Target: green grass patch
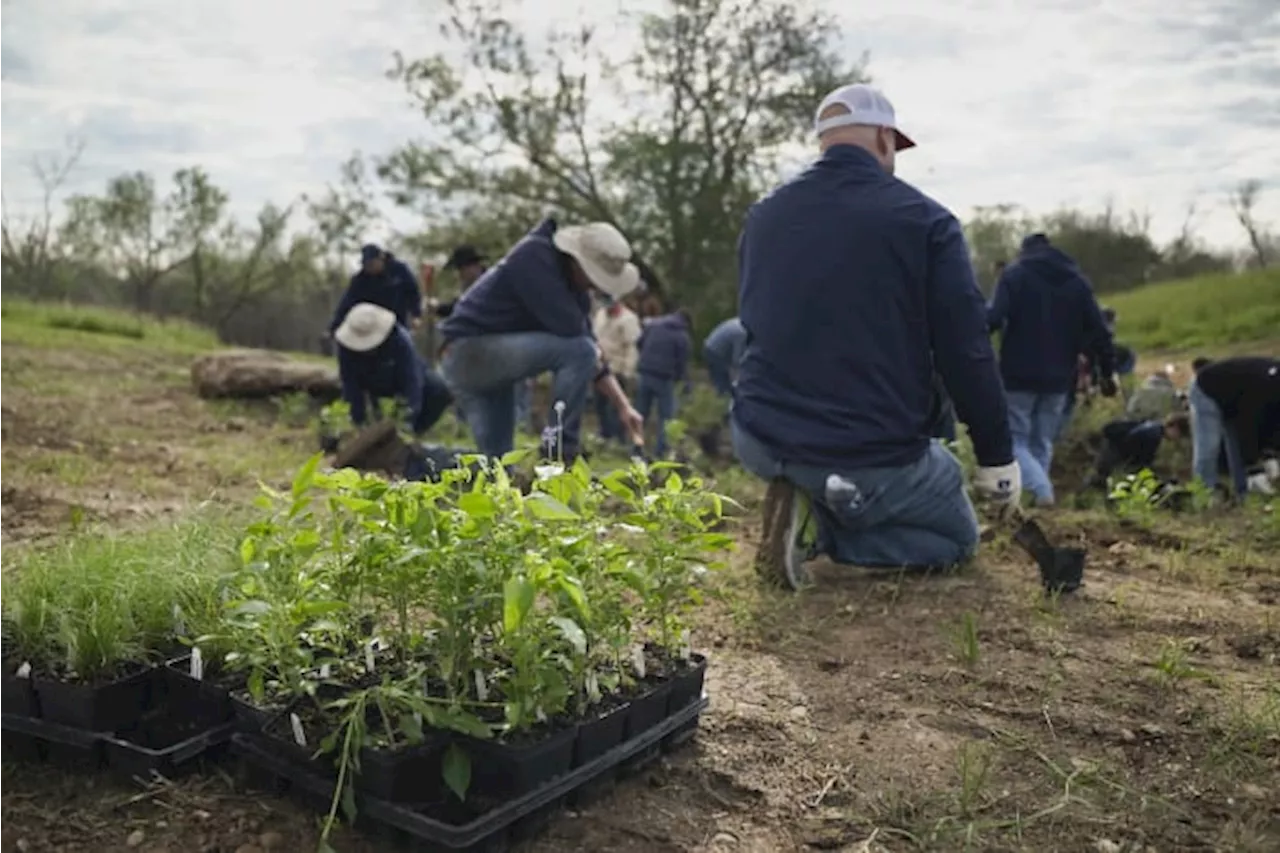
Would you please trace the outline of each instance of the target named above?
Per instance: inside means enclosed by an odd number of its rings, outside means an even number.
[[[215,348],[220,344],[212,330],[181,320],[166,320],[110,308],[62,303],[45,303],[7,297],[0,308],[4,341],[34,346],[55,347],[76,346],[91,348],[118,346],[143,347],[170,351],[197,352]]]
[[[1148,285],[1128,292],[1106,296],[1103,301],[1118,312],[1117,340],[1141,350],[1184,350],[1193,348],[1222,346],[1275,339],[1280,332],[1280,268],[1239,274],[1215,275],[1180,281]]]

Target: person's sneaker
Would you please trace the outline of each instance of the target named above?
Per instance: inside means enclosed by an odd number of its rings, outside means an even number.
[[[810,579],[804,564],[812,555],[817,539],[817,525],[808,497],[784,479],[775,479],[770,484],[766,493],[763,511],[764,525],[762,540],[755,559],[755,567],[759,576],[768,583],[794,591],[809,583]]]

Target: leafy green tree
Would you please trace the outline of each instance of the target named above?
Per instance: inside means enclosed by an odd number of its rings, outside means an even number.
[[[395,201],[422,214],[434,234],[457,222],[480,229],[481,238],[509,241],[550,210],[571,221],[602,220],[619,226],[668,291],[705,327],[736,311],[736,241],[747,207],[776,180],[784,152],[807,137],[816,103],[832,87],[864,79],[863,62],[846,63],[835,46],[839,31],[832,17],[776,0],[667,0],[662,12],[640,16],[641,42],[630,56],[618,57],[586,26],[551,33],[546,51],[536,52],[504,15],[502,2],[449,0],[450,16],[444,33],[466,59],[461,69],[442,53],[412,60],[399,56],[392,76],[404,84],[439,135],[436,141],[407,144],[381,161],[378,174],[392,186]],[[611,103],[620,107],[612,117],[601,106]]]

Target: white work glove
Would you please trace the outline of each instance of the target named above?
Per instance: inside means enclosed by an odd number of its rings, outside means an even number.
[[[1022,485],[1020,468],[1016,460],[1006,465],[991,467],[978,467],[973,475],[973,485],[976,496],[979,500],[993,506],[1001,517],[1020,506]]]
[[[1247,490],[1252,493],[1270,496],[1274,495],[1275,491],[1266,472],[1262,471],[1247,478]]]

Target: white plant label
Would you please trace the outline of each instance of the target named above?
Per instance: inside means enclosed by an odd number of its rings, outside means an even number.
[[[544,724],[547,722],[547,718],[541,707],[540,707],[535,710],[535,718],[539,724]]]
[[[473,671],[474,682],[477,696],[477,700],[482,702],[487,701],[488,694],[487,683],[483,672],[478,668]]]
[[[688,662],[692,656],[690,632],[688,628],[681,631],[680,644],[680,656],[683,661]]]
[[[175,624],[175,628],[178,635],[182,635],[186,634],[186,629],[182,610],[178,604],[174,603],[172,612]]]
[[[375,670],[375,656],[373,642],[365,646],[365,665],[367,673],[373,673]]]
[[[420,712],[415,711],[412,716],[416,724],[420,729],[423,725],[423,716]]]
[[[321,679],[329,679],[331,676],[331,664],[326,662],[321,665],[319,673]]]
[[[202,680],[203,676],[203,659],[201,649],[197,646],[192,648],[190,659],[190,677],[196,680]]]
[[[30,662],[25,662],[17,668],[15,674],[17,678],[30,678],[32,667]]]
[[[637,645],[632,647],[632,662],[635,673],[638,678],[644,679],[646,674],[645,659],[644,650],[642,646]]]
[[[295,740],[298,745],[305,748],[307,745],[305,733],[299,716],[295,713],[290,713],[290,722]]]
[[[589,699],[592,704],[599,702],[601,698],[597,673],[593,671],[588,673],[586,680],[586,687]]]

